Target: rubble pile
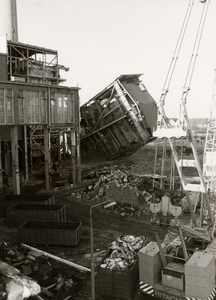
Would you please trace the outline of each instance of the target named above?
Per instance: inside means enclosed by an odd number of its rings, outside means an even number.
[[[111,208],[115,214],[119,214],[123,217],[131,217],[133,216],[140,217],[144,215],[149,214],[149,210],[148,206],[152,196],[151,195],[153,191],[152,186],[152,178],[144,177],[144,178],[133,174],[126,171],[124,172],[116,168],[106,168],[104,172],[109,172],[111,173],[101,174],[96,183],[89,184],[84,188],[77,191],[74,190],[68,198],[69,201],[78,201],[84,203],[93,205],[94,204],[100,203],[102,198],[105,200],[112,201],[116,202],[116,206]],[[161,192],[159,188],[155,187],[154,190],[156,195],[160,196]]]
[[[115,270],[122,269],[120,270],[130,267],[134,263],[138,256],[138,251],[150,241],[143,236],[136,237],[131,235],[124,235],[120,237],[117,240],[112,242],[108,247],[109,251],[104,260],[100,266],[102,268],[107,268],[112,270],[115,269]]]
[[[92,198],[91,195],[93,195],[93,197],[97,196],[101,197],[105,197],[107,192],[110,188],[113,183],[117,188],[122,188],[124,189],[129,188],[137,197],[140,195],[146,195],[146,190],[152,189],[151,188],[152,183],[150,179],[146,181],[148,181],[148,185],[146,188],[142,187],[141,186],[141,182],[139,176],[136,176],[132,174],[127,175],[129,174],[123,172],[119,170],[115,171],[110,174],[105,175],[101,175],[96,183],[88,185],[86,188],[77,192],[72,193],[71,196],[80,199],[82,198],[82,195],[84,195],[88,194],[88,198]]]
[[[82,279],[74,275],[75,272],[70,268],[62,266],[62,264],[57,264],[54,260],[35,251],[27,249],[19,245],[10,246],[8,243],[2,241],[0,245],[0,261],[7,263],[10,266],[12,266],[18,270],[22,274],[32,279],[40,286],[41,290],[40,295],[43,300],[54,299],[58,300],[77,293],[82,289],[83,281]],[[2,283],[0,281],[2,294],[6,292],[6,285],[4,288]],[[32,296],[28,299],[39,299]],[[0,280],[2,275],[1,272],[1,267],[0,270]]]

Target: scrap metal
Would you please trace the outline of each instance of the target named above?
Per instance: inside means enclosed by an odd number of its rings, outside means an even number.
[[[120,237],[117,240],[110,243],[108,247],[109,251],[104,259],[104,260],[100,266],[101,268],[116,269],[124,269],[129,267],[134,263],[138,256],[138,251],[149,242],[149,240],[143,236],[136,237],[132,235],[124,235]]]

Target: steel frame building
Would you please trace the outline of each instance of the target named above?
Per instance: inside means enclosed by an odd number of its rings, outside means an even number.
[[[79,118],[79,88],[60,85],[64,80],[61,76],[60,70],[68,71],[68,68],[58,64],[58,51],[44,48],[7,40],[5,35],[5,41],[1,38],[0,61],[0,138],[1,142],[0,169],[0,187],[3,187],[3,176],[12,173],[14,194],[20,194],[19,167],[20,169],[19,153],[20,149],[24,153],[23,166],[26,180],[28,179],[29,167],[29,160],[31,162],[32,152],[35,147],[44,153],[45,159],[46,190],[49,191],[49,172],[51,164],[51,141],[50,137],[53,130],[58,138],[60,134],[67,132],[70,136],[71,150],[71,162],[72,182],[80,182],[80,173]],[[41,129],[40,141],[38,144],[38,138],[35,134],[38,129]],[[28,157],[30,153],[30,160]]]

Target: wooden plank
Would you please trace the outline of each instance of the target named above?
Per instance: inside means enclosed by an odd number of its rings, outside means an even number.
[[[25,244],[21,243],[21,246],[25,247],[29,249],[42,254],[62,263],[66,264],[70,266],[78,269],[85,272],[91,272],[91,270],[90,269],[74,263],[64,259],[58,257],[49,253],[38,249]]]

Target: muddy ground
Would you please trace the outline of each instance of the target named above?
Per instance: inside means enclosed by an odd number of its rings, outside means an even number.
[[[126,173],[134,175],[139,175],[141,180],[143,179],[142,174],[154,174],[155,150],[155,144],[153,143],[144,147],[129,157],[119,159],[111,161],[107,161],[97,157],[86,158],[82,160],[82,171],[83,179],[81,184],[72,186],[68,185],[57,187],[52,190],[55,196],[55,203],[58,204],[66,205],[67,217],[67,221],[81,223],[82,237],[78,245],[73,247],[48,246],[31,245],[37,248],[55,255],[69,260],[77,264],[90,268],[90,207],[108,199],[104,193],[100,194],[99,189],[92,188],[100,177],[101,170],[108,174],[114,169]],[[142,214],[137,209],[137,214],[131,212],[131,210],[121,213],[121,209],[117,211],[112,207],[107,209],[101,207],[93,209],[94,247],[94,252],[99,253],[103,250],[107,251],[109,243],[124,235],[144,236],[155,241],[154,228],[150,223],[151,214],[149,212],[143,199],[136,195],[132,201],[137,201],[136,207],[141,205],[142,209]],[[39,170],[32,172],[29,183],[26,183],[21,186],[21,194],[30,194],[43,193],[45,189],[45,182],[39,175]],[[1,223],[0,239],[10,243],[17,243],[17,238],[16,228],[7,228],[4,218]],[[77,271],[78,275],[84,278],[84,290],[90,297],[91,293],[90,273],[81,274]],[[156,174],[160,175],[161,171],[162,145],[159,148],[156,166]],[[69,172],[69,161],[64,161],[60,171],[60,175],[65,181],[65,174]],[[168,177],[167,181],[169,182],[169,178],[171,165],[171,156],[167,156],[165,167],[165,173]],[[143,299],[137,287],[132,299],[135,300]],[[157,228],[161,241],[167,232],[162,228]],[[118,191],[114,189],[113,195],[111,188],[109,200],[113,197],[118,201]],[[103,299],[97,292],[97,275],[96,277],[96,300]],[[126,193],[125,202],[129,202],[133,197]],[[2,192],[2,196],[11,192],[8,188],[6,191]],[[146,190],[144,185],[141,190]],[[119,194],[122,203],[122,195]],[[97,267],[95,270],[97,274]]]

